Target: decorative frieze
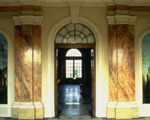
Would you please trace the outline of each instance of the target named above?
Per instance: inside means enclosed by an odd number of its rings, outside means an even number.
[[[137,20],[137,16],[123,15],[117,15],[113,16],[107,16],[108,24],[110,25],[119,24],[123,24],[134,25],[135,23],[136,18]]]
[[[26,24],[31,25],[29,24],[37,25],[41,25],[43,18],[43,16],[14,16],[13,19],[15,23],[15,25],[19,25]]]
[[[111,25],[115,25],[116,23],[116,21],[115,16],[107,16],[108,24]]]

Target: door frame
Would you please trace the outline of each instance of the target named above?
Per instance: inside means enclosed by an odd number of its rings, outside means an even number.
[[[99,30],[91,21],[86,18],[80,16],[78,19],[79,23],[80,23],[88,27],[93,33],[96,41],[95,44],[95,54],[96,58],[95,61],[96,61],[95,65],[96,71],[95,70],[96,78],[96,106],[95,111],[96,109],[95,116],[96,117],[106,117],[106,108],[108,101],[108,77],[108,65],[102,64],[105,63],[106,63],[106,61],[103,56],[104,56],[106,49],[108,47],[106,43],[104,47],[103,45],[103,41],[102,36],[100,31],[100,27]],[[71,17],[66,17],[55,23],[51,29],[50,29],[47,40],[47,57],[46,61],[47,66],[46,73],[47,76],[42,80],[42,99],[44,106],[44,117],[55,117],[55,101],[54,96],[55,98],[54,85],[54,73],[55,73],[54,69],[54,65],[55,55],[54,56],[55,50],[55,37],[58,31],[64,26],[70,23],[71,23]]]
[[[71,43],[67,44],[69,43],[62,44],[64,43],[60,44],[56,43],[55,46],[55,58],[54,62],[55,60],[54,67],[55,74],[54,72],[55,75],[54,80],[55,81],[54,84],[54,91],[55,89],[54,93],[55,97],[54,96],[55,101],[54,99],[55,103],[54,102],[55,106],[55,116],[57,116],[58,109],[56,108],[58,108],[57,101],[57,67],[56,62],[57,58],[56,53],[56,49],[61,48],[71,48],[69,49],[74,48],[89,48],[94,49],[94,53],[95,53],[95,43],[89,43],[85,44],[81,43],[69,44]],[[93,108],[92,106],[93,110],[91,111],[95,111],[95,106],[96,108],[95,104],[96,100],[96,95],[93,93],[91,94],[95,95],[93,97],[93,101],[92,99],[93,103]],[[95,70],[95,60],[96,56],[94,55],[94,72]],[[94,82],[95,84],[92,86],[96,86],[96,83],[95,81]],[[95,80],[95,76],[94,74],[94,81]],[[95,116],[95,113],[92,114]],[[95,74],[95,72],[93,73]],[[94,92],[96,91],[92,91]],[[92,81],[91,82],[92,84]]]

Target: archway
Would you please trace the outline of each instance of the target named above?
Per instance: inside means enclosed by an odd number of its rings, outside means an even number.
[[[94,63],[95,58],[94,54],[90,55],[92,50],[94,53],[95,47],[95,39],[93,34],[90,29],[83,25],[79,23],[75,23],[77,24],[68,24],[60,29],[57,34],[55,38],[55,48],[57,49],[57,53],[55,59],[55,71],[55,110],[58,110],[58,108],[63,108],[59,110],[62,115],[66,115],[70,116],[77,115],[91,115],[91,116],[95,115],[95,65],[90,63]],[[59,78],[60,82],[57,86],[56,82]],[[69,112],[65,112],[67,108]],[[72,112],[74,110],[77,112]],[[62,107],[57,107],[59,106],[57,105],[61,106]],[[56,88],[58,88],[58,92],[57,90]],[[59,94],[58,98],[57,94]]]
[[[104,88],[104,85],[109,81],[104,81],[102,80],[103,76],[103,68],[102,64],[103,60],[103,53],[102,40],[102,36],[99,31],[97,27],[90,21],[85,18],[81,17],[79,17],[79,23],[80,23],[90,28],[93,33],[95,37],[96,43],[95,47],[96,51],[95,50],[96,60],[96,81],[96,101],[95,116],[98,117],[106,117],[106,107],[108,100],[108,88]],[[57,33],[60,29],[61,28],[67,24],[71,23],[71,17],[66,17],[68,18],[61,19],[60,21],[53,25],[48,35],[47,47],[48,53],[47,52],[48,69],[47,67],[48,76],[47,80],[43,81],[42,82],[42,89],[47,82],[48,85],[46,89],[48,90],[46,92],[43,88],[42,91],[43,94],[42,97],[45,108],[45,117],[55,117],[54,98],[54,52],[55,54],[54,40]],[[104,90],[106,94],[103,94]],[[105,100],[103,99],[101,98],[105,98]]]

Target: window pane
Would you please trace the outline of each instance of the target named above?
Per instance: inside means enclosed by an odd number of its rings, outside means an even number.
[[[66,60],[66,78],[73,78],[73,60]]]
[[[80,56],[82,56],[80,51],[76,49],[70,49],[66,54],[67,57]]]
[[[74,60],[74,77],[78,78],[82,78],[82,60]]]

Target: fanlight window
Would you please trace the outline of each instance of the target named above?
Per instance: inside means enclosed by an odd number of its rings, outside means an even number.
[[[82,56],[80,51],[76,49],[71,49],[66,53],[66,57],[81,57]]]
[[[81,60],[82,55],[80,51],[76,49],[71,49],[66,53],[66,57],[67,57],[71,58],[69,59],[66,58],[66,78],[82,78],[82,58]]]
[[[81,24],[69,24],[60,29],[56,36],[55,41],[55,43],[95,43],[95,39],[93,34],[90,29],[85,26]]]

